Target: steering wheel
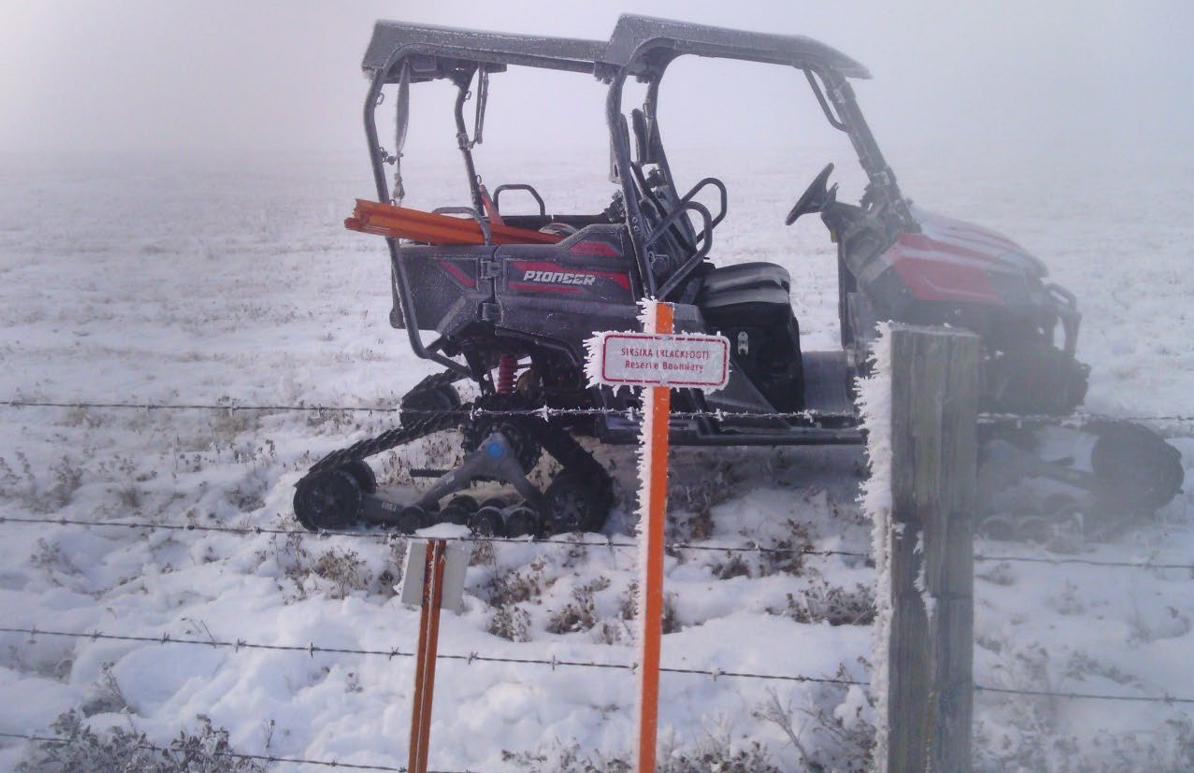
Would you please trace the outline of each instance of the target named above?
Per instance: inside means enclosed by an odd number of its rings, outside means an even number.
[[[828,179],[834,169],[834,164],[831,162],[816,176],[789,212],[785,219],[785,225],[790,226],[802,215],[821,211],[836,198],[836,183],[831,190],[826,188]]]

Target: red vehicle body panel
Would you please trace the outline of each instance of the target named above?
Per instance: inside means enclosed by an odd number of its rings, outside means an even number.
[[[957,220],[915,209],[914,215],[923,230],[919,233],[902,233],[883,256],[916,300],[1002,305],[1004,301],[992,280],[993,274],[1022,275],[1027,271],[1042,276],[1044,268],[1015,242],[991,230]]]

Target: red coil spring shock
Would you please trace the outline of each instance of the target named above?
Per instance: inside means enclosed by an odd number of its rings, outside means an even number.
[[[516,371],[518,363],[517,358],[512,355],[504,354],[499,358],[496,386],[496,390],[498,394],[510,394],[514,391]]]

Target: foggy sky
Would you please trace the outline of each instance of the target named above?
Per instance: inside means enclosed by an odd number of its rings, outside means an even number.
[[[434,2],[275,0],[129,0],[110,2],[0,1],[0,151],[36,154],[280,149],[318,151],[356,150],[362,141],[359,115],[366,84],[358,68],[374,19],[389,18],[489,29],[607,39],[620,12],[631,11],[728,26],[813,36],[866,63],[876,80],[855,86],[867,115],[884,145],[946,141],[976,146],[1002,141],[1094,149],[1182,142],[1191,138],[1194,84],[1194,4],[1187,0],[1007,0],[997,3],[914,0],[895,3],[809,0],[782,2],[708,2],[687,0],[611,3],[535,1],[481,3],[444,0]],[[664,85],[695,140],[757,136],[761,110],[764,136],[777,142],[792,141],[806,121],[822,122],[798,73],[750,66],[695,62],[683,73],[691,82]],[[562,86],[536,76],[510,74],[493,77],[492,120],[497,139],[518,142],[601,138],[601,89],[587,76],[554,75]],[[522,133],[519,123],[532,110],[550,123],[550,131]]]

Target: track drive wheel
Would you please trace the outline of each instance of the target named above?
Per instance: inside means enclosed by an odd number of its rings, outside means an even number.
[[[365,492],[358,475],[362,474],[355,464],[311,474],[299,482],[294,499],[294,510],[301,525],[312,531],[345,529],[362,519]]]
[[[544,494],[552,510],[552,528],[555,533],[584,532],[598,532],[603,527],[608,514],[611,496],[606,487],[569,471],[564,471],[552,481]]]
[[[377,484],[375,475],[372,469],[363,461],[354,461],[337,468],[348,472],[356,480],[363,493],[370,494],[377,492]]]
[[[1168,444],[1151,430],[1135,424],[1115,422],[1105,424],[1094,430],[1099,436],[1091,452],[1091,468],[1100,481],[1103,496],[1112,503],[1145,512],[1152,512],[1169,503],[1181,489],[1184,475],[1180,452]]]

